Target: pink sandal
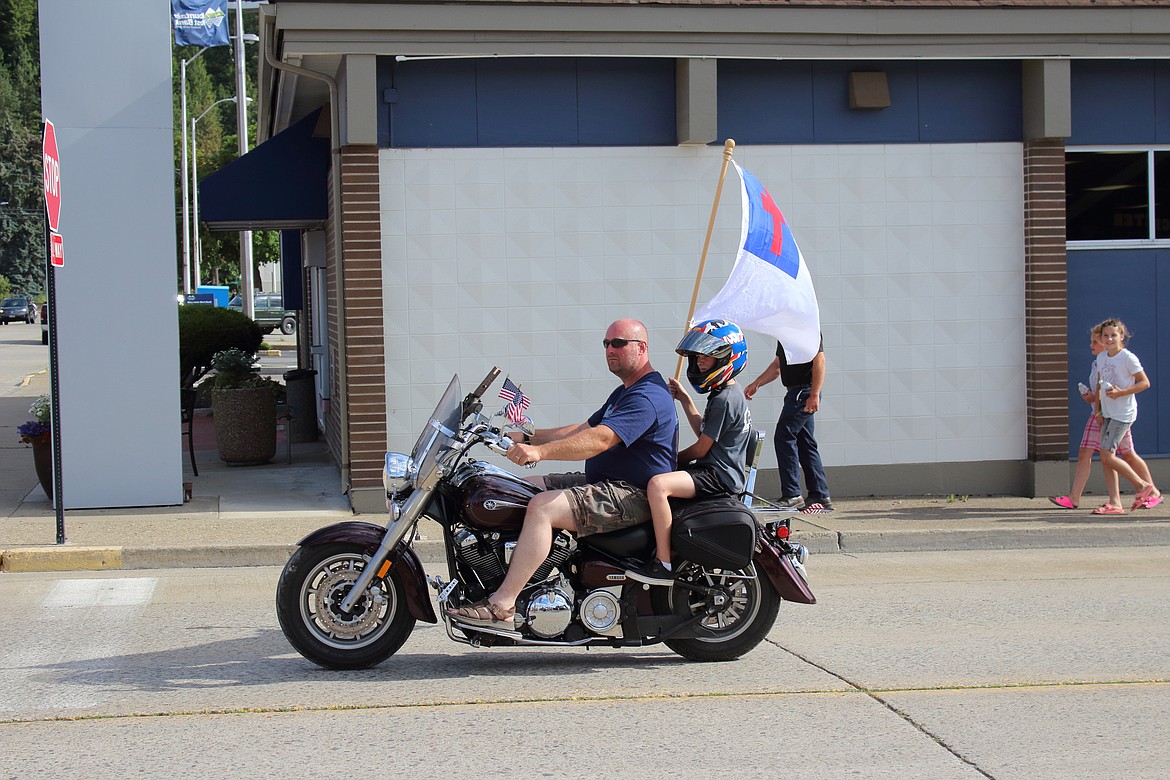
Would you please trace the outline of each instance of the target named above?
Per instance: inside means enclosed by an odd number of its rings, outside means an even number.
[[[1109,504],[1105,504],[1093,510],[1091,514],[1096,515],[1124,515],[1125,511],[1121,508]]]
[[[1078,504],[1073,503],[1067,495],[1060,495],[1062,496],[1048,497],[1048,500],[1056,506],[1066,509],[1072,509],[1074,510],[1078,508]]]
[[[1146,499],[1141,508],[1150,509],[1155,508],[1163,502],[1163,495],[1153,495]]]

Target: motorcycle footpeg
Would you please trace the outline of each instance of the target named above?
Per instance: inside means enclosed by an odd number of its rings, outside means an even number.
[[[512,621],[482,620],[447,614],[452,624],[461,629],[478,631],[498,634],[519,635],[517,616],[514,616]]]

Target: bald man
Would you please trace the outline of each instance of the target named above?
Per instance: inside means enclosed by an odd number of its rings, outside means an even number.
[[[581,537],[650,522],[651,516],[645,490],[650,477],[676,469],[678,423],[674,400],[663,377],[650,364],[646,326],[634,319],[620,319],[609,326],[602,342],[608,369],[622,381],[600,408],[583,423],[551,429],[539,429],[523,443],[516,443],[507,451],[507,459],[521,466],[546,460],[585,461],[585,473],[551,474],[539,481],[545,491],[534,496],[528,505],[522,529],[501,587],[485,601],[449,611],[464,623],[512,628],[518,594],[548,555],[556,528],[572,531]]]

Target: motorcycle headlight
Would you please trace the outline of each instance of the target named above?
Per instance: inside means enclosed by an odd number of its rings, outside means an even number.
[[[392,495],[410,485],[415,475],[416,467],[412,459],[404,454],[391,452],[386,454],[383,475],[383,485],[388,495]]]

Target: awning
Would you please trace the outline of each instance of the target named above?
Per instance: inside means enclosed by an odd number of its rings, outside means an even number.
[[[330,150],[329,137],[318,137],[314,132],[323,109],[318,109],[198,183],[199,218],[211,231],[312,228],[320,226],[327,217],[327,182]]]

